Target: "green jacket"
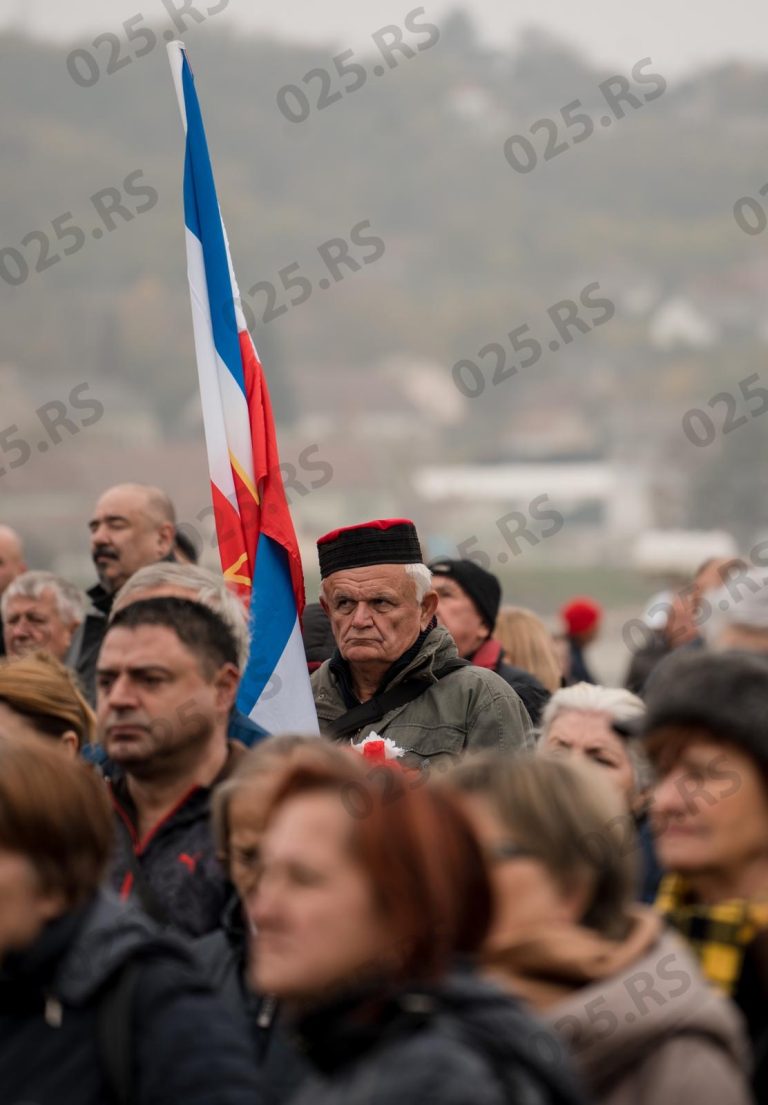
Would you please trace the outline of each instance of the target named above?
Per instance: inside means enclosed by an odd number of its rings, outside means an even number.
[[[400,761],[405,765],[422,766],[446,763],[469,750],[494,749],[511,753],[533,746],[532,729],[530,719],[518,695],[502,678],[492,671],[468,665],[437,680],[433,674],[458,655],[453,639],[445,629],[438,627],[430,632],[416,657],[382,691],[410,678],[423,679],[428,688],[418,698],[389,711],[379,720],[362,728],[353,740],[358,741],[372,731],[391,739],[409,754]],[[326,661],[312,676],[312,685],[321,732],[327,732],[329,724],[347,712],[337,678]]]

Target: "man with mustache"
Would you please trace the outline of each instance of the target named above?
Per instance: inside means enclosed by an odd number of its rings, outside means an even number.
[[[154,486],[126,483],[111,487],[100,496],[89,522],[91,555],[100,581],[87,592],[93,607],[82,626],[75,667],[87,698],[94,704],[96,662],[104,635],[114,595],[138,569],[161,560],[174,560],[175,514],[173,503],[165,492]]]
[[[109,786],[115,813],[118,843],[110,882],[123,898],[136,897],[146,912],[161,924],[195,937],[217,929],[227,897],[227,880],[218,860],[210,825],[210,799],[213,788],[231,773],[245,747],[227,740],[227,727],[239,680],[237,641],[229,626],[208,607],[183,597],[156,597],[130,603],[116,612],[110,623],[97,662],[97,720],[99,736],[111,763]]]

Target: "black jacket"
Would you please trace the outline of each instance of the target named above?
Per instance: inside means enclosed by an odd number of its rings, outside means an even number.
[[[579,1105],[583,1100],[573,1081],[559,1045],[547,1029],[522,1012],[516,1001],[466,972],[457,973],[438,986],[401,989],[387,994],[371,992],[342,1000],[309,1013],[296,1026],[317,1075],[307,1081],[290,1105],[556,1105]]]
[[[135,1105],[260,1105],[259,1081],[245,1035],[211,993],[184,947],[161,935],[139,911],[123,907],[109,894],[99,894],[87,907],[49,924],[30,949],[7,956],[0,968],[0,1099],[4,1105],[112,1105],[113,1100],[103,1052],[99,1049],[99,1021],[102,993],[129,959],[138,955],[147,962],[138,975],[131,1028]]]
[[[93,706],[96,701],[96,666],[101,646],[108,627],[108,619],[114,597],[97,583],[86,592],[91,602],[91,608],[76,632],[67,660],[69,666],[73,667],[88,702]]]
[[[225,767],[211,787],[196,787],[140,841],[136,827],[136,814],[123,774],[117,771],[109,781],[110,794],[116,815],[117,843],[110,879],[112,887],[124,899],[135,896],[148,914],[161,925],[196,938],[217,929],[230,894],[230,885],[219,861],[210,823],[210,801],[214,787],[229,775],[246,749],[236,744],[230,744],[230,753]],[[142,878],[137,880],[136,867]]]
[[[246,984],[247,954],[247,936],[240,901],[234,896],[224,912],[220,929],[194,942],[192,948],[205,977],[232,1016],[243,1023],[250,1036],[261,1074],[264,1105],[282,1105],[289,1100],[309,1073],[307,1061],[287,1032],[276,1001],[273,997],[253,993]]]

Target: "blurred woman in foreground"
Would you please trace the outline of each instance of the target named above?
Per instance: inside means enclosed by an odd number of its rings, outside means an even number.
[[[627,851],[619,795],[595,768],[538,756],[521,756],[511,760],[479,755],[466,761],[451,774],[489,856],[494,859],[493,878],[497,908],[484,953],[489,972],[511,992],[523,996],[562,1037],[598,1105],[677,1105],[688,1098],[697,1105],[745,1105],[752,1100],[742,1072],[748,1053],[737,1013],[727,1000],[708,989],[691,953],[650,908],[632,905],[634,877],[631,846]]]
[[[295,1028],[317,1073],[299,1092],[295,1105],[416,1105],[430,1100],[446,1105],[502,1105],[577,1102],[555,1041],[510,999],[456,964],[460,957],[471,957],[483,942],[491,918],[491,896],[483,856],[468,823],[450,794],[414,784],[408,775],[382,764],[366,771],[366,762],[349,752],[343,763],[332,765],[303,757],[293,762],[274,799],[262,845],[260,878],[248,901],[248,913],[257,930],[252,978],[255,989],[276,994],[291,1012]]]
[[[129,1102],[133,1105],[212,1105],[254,1105],[258,1100],[258,1081],[245,1036],[203,985],[186,950],[159,933],[140,911],[125,906],[99,889],[112,852],[113,816],[103,782],[87,766],[38,736],[0,737],[0,1097],[5,1104],[28,1102],[37,1105],[100,1105]]]
[[[0,662],[0,733],[20,736],[35,735],[56,739],[73,757],[93,739],[95,717],[78,686],[72,673],[62,664],[48,653],[41,652]]]

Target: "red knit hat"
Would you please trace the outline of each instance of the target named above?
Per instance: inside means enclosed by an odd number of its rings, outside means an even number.
[[[572,599],[561,608],[560,615],[564,622],[568,635],[579,635],[589,631],[597,625],[602,617],[602,607],[595,601],[587,597],[578,597]]]

